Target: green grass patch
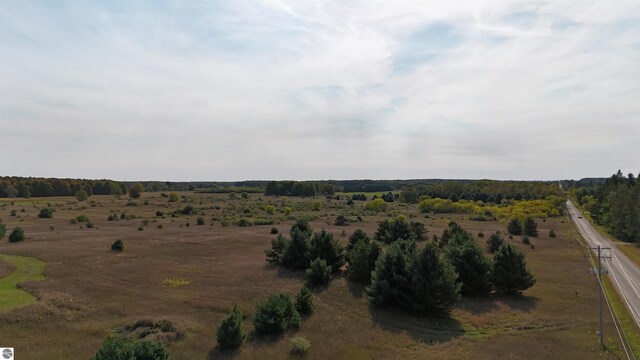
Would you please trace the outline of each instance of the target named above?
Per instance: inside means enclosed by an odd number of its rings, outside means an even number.
[[[22,306],[30,304],[36,301],[35,297],[31,294],[17,287],[18,284],[29,281],[40,281],[45,279],[43,272],[46,265],[44,261],[34,258],[15,255],[0,254],[0,260],[10,263],[17,268],[15,271],[0,279],[0,313],[10,311]]]
[[[618,316],[623,330],[633,350],[636,355],[640,354],[640,330],[633,319],[625,305],[620,298],[617,292],[608,277],[603,277],[604,281],[603,282],[610,302],[615,314]]]

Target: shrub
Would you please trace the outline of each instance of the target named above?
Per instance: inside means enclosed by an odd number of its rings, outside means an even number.
[[[527,244],[531,244],[530,241],[529,237],[526,235],[525,234],[522,238],[522,243]]]
[[[10,232],[9,238],[8,238],[10,242],[17,242],[24,241],[26,238],[24,231],[24,229],[20,227],[15,227],[11,233]]]
[[[275,206],[271,205],[267,205],[266,207],[265,205],[265,211],[268,213],[266,214],[272,215],[274,214],[276,210]]]
[[[285,215],[290,215],[292,212],[292,208],[290,207],[285,207],[284,211]]]
[[[248,227],[253,225],[254,224],[250,221],[244,218],[242,218],[236,222],[236,225],[240,227]]]
[[[179,213],[183,215],[193,215],[196,213],[196,209],[194,207],[190,205],[186,205],[186,206],[179,210]]]
[[[497,232],[495,233],[494,233],[488,238],[486,242],[487,246],[487,250],[492,254],[496,252],[500,246],[504,244],[504,241]]]
[[[162,217],[164,214],[164,212],[159,210],[155,212],[155,215],[158,217]]]
[[[491,276],[492,282],[497,289],[509,294],[516,294],[529,288],[535,284],[536,280],[526,266],[526,262],[523,254],[517,249],[509,244],[505,244],[500,247],[494,256],[494,262]]]
[[[205,223],[205,219],[202,217],[198,217],[197,220],[197,225],[204,225]]]
[[[140,198],[141,194],[144,190],[144,188],[142,184],[140,183],[138,183],[131,186],[128,191],[129,195],[130,198],[134,198],[135,199]]]
[[[483,232],[479,232],[477,236],[480,238],[484,238],[484,233]]]
[[[311,207],[312,211],[319,211],[323,205],[321,201],[314,201],[311,203]]]
[[[89,196],[89,194],[84,190],[80,190],[75,193],[75,196],[78,201],[86,201]]]
[[[523,229],[525,234],[529,236],[535,237],[538,235],[537,224],[532,217],[528,216],[530,217],[525,218],[524,222],[523,223]]]
[[[78,221],[74,218],[73,218],[69,220],[69,223],[72,224],[76,224],[77,222]]]
[[[508,222],[507,230],[509,234],[514,235],[521,235],[522,233],[522,225],[519,220],[514,218],[515,219],[511,219],[509,223]]]
[[[172,192],[168,195],[168,202],[177,202],[179,199],[178,193]]]
[[[307,286],[303,286],[300,291],[296,296],[296,301],[295,305],[298,312],[303,315],[307,315],[311,314],[314,310],[315,306],[313,302],[313,296],[311,291]]]
[[[137,231],[144,231],[144,229],[141,225],[141,227],[138,227]],[[188,227],[188,222],[187,225]]]
[[[0,223],[0,239],[1,241],[4,237],[6,233],[6,226],[7,225]]]
[[[120,252],[124,250],[124,244],[122,240],[118,239],[111,245],[111,250]]]
[[[300,321],[300,316],[290,298],[287,294],[276,294],[271,296],[265,301],[257,304],[255,314],[253,318],[255,329],[258,334],[278,334],[290,328],[295,328],[299,327]]]
[[[258,225],[256,226],[265,225],[272,225],[276,222],[272,219],[259,218],[255,218],[253,221],[253,225]]]
[[[549,237],[551,238],[555,238],[556,236],[556,235],[553,229],[552,228],[549,232]],[[0,238],[1,240],[1,235]]]
[[[304,337],[298,336],[291,338],[290,342],[291,342],[292,347],[291,349],[291,353],[295,355],[302,355],[306,354],[311,345],[310,341]]]
[[[305,286],[312,288],[316,286],[326,285],[329,281],[331,276],[331,267],[327,265],[326,261],[322,259],[317,258],[310,263],[310,267],[305,271]]]
[[[41,209],[38,215],[39,218],[52,218],[53,216],[54,209],[47,207]]]
[[[338,215],[335,220],[334,225],[339,226],[345,226],[349,225],[349,221],[350,222],[345,216],[341,215]]]
[[[79,215],[74,219],[78,222],[89,222],[90,220],[88,216],[84,215]]]
[[[382,199],[374,199],[365,205],[365,209],[370,211],[377,212],[382,212],[386,211],[388,204]]]
[[[279,232],[277,228],[276,227],[272,227],[270,231],[270,234],[278,234]]]
[[[11,210],[10,215],[11,216],[16,216],[16,214],[17,214],[15,209],[13,210]]]
[[[246,338],[246,333],[243,328],[243,315],[235,305],[234,307],[225,320],[218,326],[216,335],[218,344],[222,350],[231,349],[236,349],[240,347]]]
[[[241,195],[242,198],[244,199],[248,199],[249,197],[247,193],[246,192],[242,192]]]
[[[124,335],[111,335],[106,338],[101,347],[91,360],[127,360],[136,359],[145,360],[149,359],[156,360],[171,360],[172,356],[168,351],[163,343],[158,341],[147,341],[149,340],[136,341],[129,337]]]

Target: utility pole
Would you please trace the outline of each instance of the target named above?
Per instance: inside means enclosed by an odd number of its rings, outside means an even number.
[[[598,333],[600,340],[601,347],[604,349],[603,321],[603,304],[604,290],[602,280],[602,274],[607,274],[608,270],[602,268],[601,263],[601,259],[611,259],[611,255],[607,256],[602,256],[602,250],[612,250],[608,247],[604,248],[599,245],[597,247],[589,249],[597,250],[598,264],[597,269],[592,269],[592,274],[594,273],[598,276],[599,296],[599,329]]]

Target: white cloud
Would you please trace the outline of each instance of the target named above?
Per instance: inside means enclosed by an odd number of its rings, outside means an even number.
[[[640,8],[636,2],[545,2],[479,1],[471,5],[455,2],[305,2],[272,0],[263,2],[167,3],[74,3],[47,8],[47,3],[3,2],[0,6],[0,125],[4,135],[0,147],[0,173],[16,175],[102,177],[122,179],[213,180],[285,178],[419,178],[438,177],[544,179],[604,176],[620,168],[635,172],[640,145],[640,41]],[[405,65],[397,72],[399,58]]]

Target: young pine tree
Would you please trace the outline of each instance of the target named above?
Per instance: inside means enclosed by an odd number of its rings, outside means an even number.
[[[441,315],[448,314],[459,297],[460,285],[457,281],[457,274],[450,264],[439,256],[436,246],[429,242],[419,254],[412,268],[412,295],[411,310],[416,313],[421,314]]]
[[[240,347],[246,338],[246,333],[243,328],[243,315],[235,305],[234,307],[226,319],[224,319],[217,329],[217,341],[221,349],[225,350],[230,349],[236,349]]]
[[[491,276],[492,282],[497,289],[508,294],[516,294],[529,288],[535,284],[536,280],[526,266],[526,262],[523,254],[516,248],[508,244],[501,246],[495,254],[493,261],[494,262]]]

